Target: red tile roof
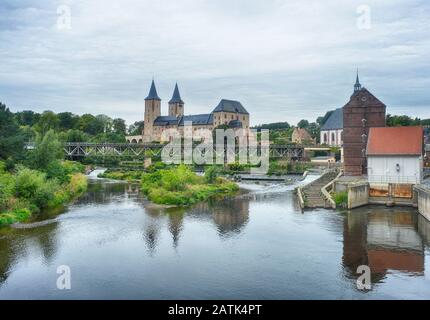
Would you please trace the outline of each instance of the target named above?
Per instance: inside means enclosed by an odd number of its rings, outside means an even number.
[[[370,128],[367,149],[367,155],[422,155],[423,151],[423,127],[376,127],[374,128]]]

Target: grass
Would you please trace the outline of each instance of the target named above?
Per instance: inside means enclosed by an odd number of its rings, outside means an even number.
[[[345,191],[341,192],[334,193],[333,198],[335,202],[337,207],[346,208],[346,207],[348,203],[348,193]]]

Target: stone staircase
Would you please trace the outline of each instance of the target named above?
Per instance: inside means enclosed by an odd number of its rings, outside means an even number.
[[[331,208],[331,204],[327,201],[320,189],[337,177],[338,173],[336,170],[330,170],[332,171],[325,172],[321,177],[305,186],[301,190],[302,192],[305,208]]]

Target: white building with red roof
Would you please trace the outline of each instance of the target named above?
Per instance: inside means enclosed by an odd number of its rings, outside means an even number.
[[[423,158],[424,152],[423,127],[375,127],[370,129],[367,146],[368,174],[368,179],[370,184],[421,184],[423,177]]]

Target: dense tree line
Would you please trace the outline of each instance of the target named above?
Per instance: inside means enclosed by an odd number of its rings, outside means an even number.
[[[143,121],[133,123],[128,130],[124,119],[118,118],[113,119],[106,115],[101,114],[96,116],[89,114],[78,115],[68,112],[55,113],[51,111],[45,111],[42,113],[38,113],[28,110],[14,113],[14,117],[17,123],[22,129],[25,134],[26,139],[30,140],[35,138],[37,133],[43,135],[50,130],[58,133],[60,141],[73,142],[80,142],[84,141],[91,142],[125,142],[125,136],[128,134],[140,134],[143,128]]]
[[[430,126],[430,119],[428,119],[412,118],[406,115],[401,115],[399,116],[387,114],[386,119],[386,125],[389,126]]]

